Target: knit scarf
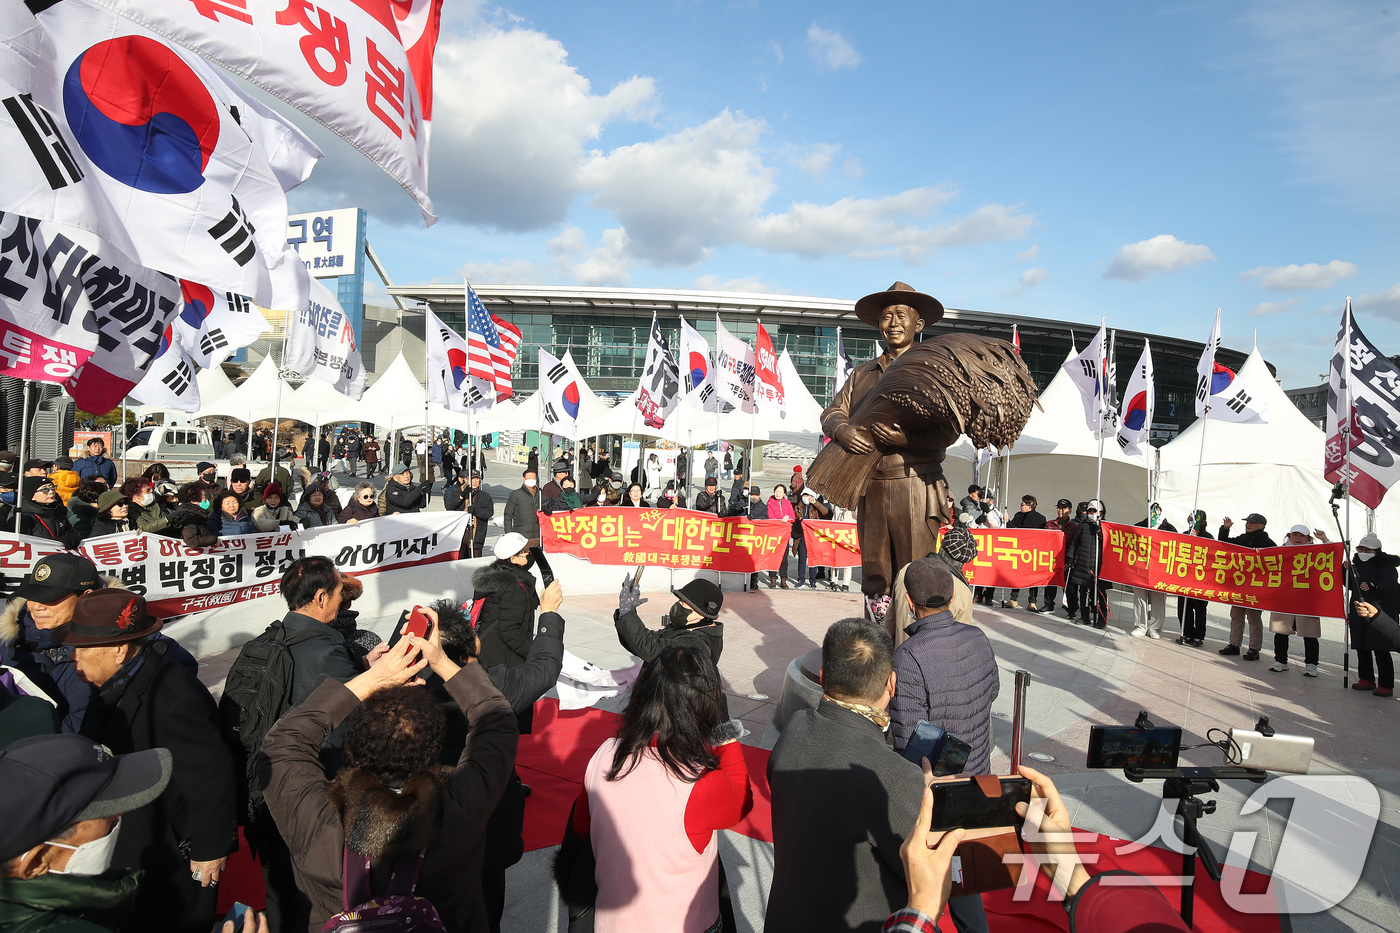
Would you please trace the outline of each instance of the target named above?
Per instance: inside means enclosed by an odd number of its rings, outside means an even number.
[[[888,730],[890,723],[890,717],[887,712],[878,708],[866,704],[844,701],[823,693],[824,697],[837,705],[860,715],[880,727],[882,732]]]

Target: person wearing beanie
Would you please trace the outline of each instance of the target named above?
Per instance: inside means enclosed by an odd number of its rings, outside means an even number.
[[[1261,610],[1232,605],[1230,609],[1230,632],[1229,643],[1218,652],[1226,656],[1240,656],[1246,621],[1249,629],[1249,649],[1243,653],[1243,661],[1259,661],[1263,635],[1263,619]],[[1255,549],[1272,548],[1277,546],[1265,531],[1267,520],[1261,513],[1250,513],[1245,520],[1245,533],[1231,535],[1233,523],[1229,517],[1224,518],[1218,533],[1218,541]]]
[[[66,507],[69,500],[83,479],[73,468],[73,460],[66,456],[55,458],[54,467],[49,476],[55,487],[60,500]]]
[[[925,558],[909,563],[905,576],[907,608],[915,619],[905,627],[908,639],[896,648],[893,657],[895,692],[888,709],[895,751],[902,751],[921,720],[926,720],[972,746],[962,773],[974,776],[991,772],[991,707],[999,693],[999,673],[993,649],[985,632],[980,627],[958,623],[948,609],[957,585],[949,566],[936,558]],[[980,894],[951,899],[949,905],[959,929],[986,929],[987,925]]]
[[[1067,582],[1073,584],[1075,598],[1069,606],[1071,621],[1101,629],[1106,629],[1107,610],[1106,583],[1099,577],[1102,564],[1103,532],[1101,525],[1103,506],[1099,499],[1093,499],[1086,503],[1085,520],[1079,523],[1067,540],[1066,552]]]
[[[768,520],[768,505],[764,499],[761,487],[755,484],[747,489],[747,502],[746,511],[740,511],[746,507],[742,501],[733,503],[733,514],[740,515],[746,515],[751,520]],[[759,573],[750,574],[749,591],[757,591],[759,583]],[[742,488],[736,484],[736,489]]]
[[[1360,539],[1355,549],[1355,558],[1348,570],[1348,617],[1352,646],[1358,653],[1357,680],[1352,685],[1353,690],[1371,690],[1378,697],[1393,696],[1394,680],[1394,664],[1391,656],[1392,646],[1371,631],[1371,623],[1381,615],[1392,620],[1400,619],[1400,582],[1397,578],[1400,557],[1383,551],[1381,539],[1375,533],[1368,533]]]
[[[948,607],[955,620],[964,624],[973,624],[974,590],[966,581],[965,565],[976,559],[978,552],[978,542],[965,525],[955,522],[943,532],[937,551],[930,553],[925,557],[941,561],[950,570],[955,586]],[[892,589],[890,608],[886,613],[883,625],[896,648],[908,638],[907,625],[915,619],[905,597],[907,593],[906,577],[912,562],[899,570]]]
[[[36,476],[27,476],[22,479],[20,488],[21,504],[20,534],[56,541],[66,548],[76,548],[81,542],[83,536],[71,525],[66,507],[60,502],[55,484],[48,477]]]
[[[187,546],[193,548],[207,548],[218,543],[218,533],[209,530],[210,519],[213,515],[213,504],[210,499],[208,486],[200,481],[194,481],[179,488],[175,505],[168,514],[169,526],[163,534],[182,539]]]
[[[286,497],[281,486],[275,483],[270,483],[263,489],[262,504],[255,508],[252,514],[254,527],[260,532],[273,532],[284,526],[291,530],[297,526],[293,511],[285,501]]]
[[[245,467],[234,467],[230,472],[228,492],[237,497],[243,510],[250,513],[262,502],[261,497],[253,486],[251,471]]]
[[[422,511],[427,505],[432,483],[427,481],[416,484],[412,483],[412,469],[407,463],[399,463],[393,468],[394,472],[386,482],[383,491],[385,503],[384,515],[400,513],[416,513]]]

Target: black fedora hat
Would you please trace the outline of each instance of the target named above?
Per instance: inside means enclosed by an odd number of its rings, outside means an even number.
[[[918,291],[906,283],[896,281],[889,289],[867,295],[857,301],[855,308],[856,316],[865,323],[878,330],[881,311],[890,305],[899,304],[913,307],[927,325],[940,320],[944,314],[944,306],[933,296]]]

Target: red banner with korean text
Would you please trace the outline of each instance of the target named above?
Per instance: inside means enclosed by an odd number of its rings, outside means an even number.
[[[812,566],[842,568],[861,566],[861,555],[856,523],[807,519],[801,523],[807,552],[808,565]]]
[[[1102,575],[1105,580],[1172,594],[1261,610],[1342,618],[1345,606],[1341,543],[1255,550],[1208,539],[1137,527],[1105,523]]]
[[[712,514],[687,510],[617,508],[587,509],[546,515],[539,512],[542,546],[547,553],[566,553],[597,564],[658,566],[748,573],[777,570],[791,538],[790,524],[776,520],[751,520],[745,517],[718,518]]]
[[[988,529],[972,528],[972,532],[978,543],[978,557],[964,566],[969,583],[978,586],[1032,587],[1041,586],[1064,586],[1065,535],[1057,530],[1031,529]]]

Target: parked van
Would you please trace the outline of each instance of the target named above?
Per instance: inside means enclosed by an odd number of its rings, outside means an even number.
[[[215,452],[210,433],[207,429],[189,425],[158,425],[141,428],[130,440],[127,459],[172,461],[177,460],[200,461],[216,461]]]

